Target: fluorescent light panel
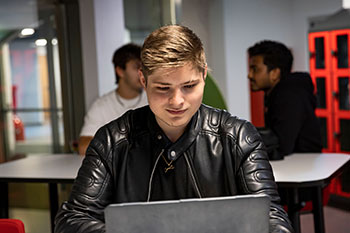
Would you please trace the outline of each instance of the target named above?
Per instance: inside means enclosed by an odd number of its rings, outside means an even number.
[[[21,30],[21,36],[29,36],[34,34],[35,30],[32,28],[25,28]]]
[[[45,39],[37,39],[35,42],[36,46],[46,46],[47,42],[47,40]]]
[[[348,9],[350,8],[350,0],[343,0],[343,8]]]

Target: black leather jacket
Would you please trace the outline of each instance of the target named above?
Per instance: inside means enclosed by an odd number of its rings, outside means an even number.
[[[63,204],[56,218],[55,227],[55,233],[73,233],[104,232],[104,209],[108,204],[115,203],[179,199],[190,198],[224,196],[247,194],[265,194],[271,197],[270,218],[270,232],[293,232],[286,214],[279,204],[279,197],[271,168],[261,138],[253,126],[248,122],[232,116],[227,112],[202,105],[190,122],[185,132],[175,143],[171,143],[157,124],[154,115],[147,106],[135,110],[129,111],[120,118],[106,125],[99,130],[89,146],[84,160],[74,184],[69,200]]]

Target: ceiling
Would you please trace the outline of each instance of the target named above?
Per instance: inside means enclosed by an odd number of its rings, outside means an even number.
[[[46,12],[52,10],[54,6],[53,4],[53,0],[0,0],[0,41],[4,40],[5,38],[18,31],[24,28],[35,28],[38,33],[43,20],[40,20]]]

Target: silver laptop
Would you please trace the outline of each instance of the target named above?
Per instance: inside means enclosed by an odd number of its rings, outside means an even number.
[[[269,214],[270,200],[267,196],[257,195],[243,195],[241,196],[212,198],[194,199],[188,199],[172,201],[146,202],[142,202],[119,204],[111,204],[105,210],[105,215],[106,233],[230,233],[234,232],[241,233],[269,233]]]

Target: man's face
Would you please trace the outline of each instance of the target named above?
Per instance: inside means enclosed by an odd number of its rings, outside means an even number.
[[[147,77],[147,84],[145,78],[141,73],[141,81],[143,84],[147,94],[149,105],[156,118],[157,122],[164,132],[175,132],[184,130],[192,117],[201,105],[205,83],[204,78],[206,74],[201,73],[191,65],[189,64],[178,68],[168,68],[156,70],[156,71]]]
[[[271,80],[271,70],[269,73],[268,68],[264,63],[263,56],[259,55],[255,56],[253,56],[249,58],[249,69],[248,78],[250,82],[250,86],[252,91],[259,91],[261,90],[266,91],[270,90],[273,86],[273,84]]]
[[[126,63],[125,70],[121,69],[122,70],[121,75],[120,75],[124,82],[126,87],[127,87],[130,89],[140,91],[142,90],[142,85],[140,81],[139,74],[138,72],[141,66],[141,61],[137,59],[132,59]]]

